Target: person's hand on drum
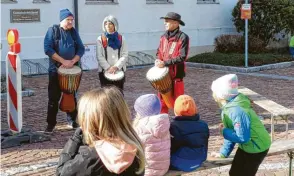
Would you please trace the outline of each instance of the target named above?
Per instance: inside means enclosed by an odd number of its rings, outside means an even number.
[[[165,66],[163,61],[162,61],[158,59],[156,59],[155,62],[155,66],[160,67],[158,68],[163,68]]]
[[[111,74],[115,74],[115,73],[118,69],[118,67],[114,66],[111,67],[106,71]]]
[[[74,62],[70,60],[64,60],[62,63],[61,67],[68,68],[72,68],[74,64]]]

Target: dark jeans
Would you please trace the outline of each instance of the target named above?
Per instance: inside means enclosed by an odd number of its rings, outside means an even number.
[[[248,153],[239,148],[238,149],[234,158],[233,161],[229,174],[231,176],[255,176],[260,164],[261,164],[268,152],[268,150],[265,151],[260,153]]]
[[[48,126],[54,127],[56,124],[57,123],[56,118],[58,111],[59,105],[59,101],[61,97],[61,91],[59,85],[58,77],[58,73],[56,72],[49,72],[49,77],[48,94],[49,100],[48,105],[47,116],[47,120]],[[73,112],[67,113],[67,120],[70,124],[71,123],[76,120],[77,115],[77,111],[76,108]],[[78,105],[77,104],[76,95],[74,100],[76,105]]]
[[[110,81],[107,79],[105,77],[103,72],[99,72],[99,76],[100,82],[102,88],[106,86],[116,86],[121,92],[123,94],[124,83],[125,81],[125,76],[122,80],[118,81]]]

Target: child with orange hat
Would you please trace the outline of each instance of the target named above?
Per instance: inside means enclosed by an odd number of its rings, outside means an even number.
[[[171,134],[171,163],[170,165],[171,169],[179,170],[187,172],[192,171],[200,167],[202,163],[206,160],[208,147],[209,130],[208,126],[206,122],[200,119],[198,112],[197,107],[193,98],[187,95],[180,95],[176,100],[174,106],[174,112],[176,116],[171,120],[170,132]]]

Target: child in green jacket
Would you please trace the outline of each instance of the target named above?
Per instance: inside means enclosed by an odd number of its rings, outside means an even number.
[[[229,174],[232,176],[254,176],[263,160],[267,154],[271,144],[271,142],[269,134],[260,120],[258,116],[251,107],[250,100],[244,95],[238,92],[238,77],[234,74],[229,74],[219,78],[213,82],[211,88],[213,92],[213,98],[219,105],[222,111],[221,115],[222,123],[220,126],[220,131],[224,139],[224,143],[219,153],[213,153],[212,156],[225,158],[228,157],[234,148],[235,144],[239,145],[232,164]]]

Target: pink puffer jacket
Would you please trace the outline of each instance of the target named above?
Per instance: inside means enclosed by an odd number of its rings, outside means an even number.
[[[168,114],[160,114],[158,115],[140,118],[136,118],[134,124],[134,128],[141,140],[145,147],[145,155],[147,163],[145,169],[145,176],[162,176],[168,171],[170,163],[170,134],[169,130],[170,126],[170,122]]]

